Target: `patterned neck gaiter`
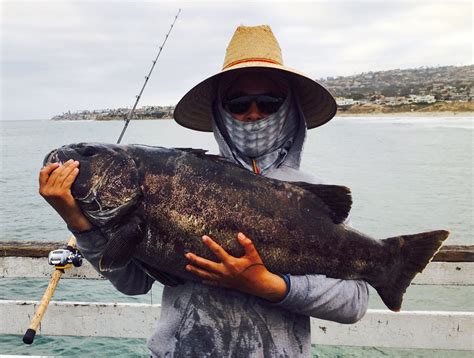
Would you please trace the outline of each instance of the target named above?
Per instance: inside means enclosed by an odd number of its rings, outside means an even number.
[[[288,112],[290,100],[289,95],[277,112],[263,119],[252,121],[240,121],[235,119],[220,105],[219,112],[228,135],[232,143],[241,154],[251,158],[257,158],[270,152],[281,146],[287,137],[282,131]]]
[[[256,164],[258,171],[262,173],[272,168],[278,167],[285,159],[289,150],[294,142],[299,127],[298,112],[296,107],[293,102],[290,90],[285,101],[277,112],[265,118],[256,121],[246,122],[236,120],[223,108],[221,99],[219,95],[216,102],[214,112],[214,123],[218,127],[213,130],[216,136],[216,129],[224,138],[231,152],[232,153],[222,153],[222,147],[220,153],[227,157],[231,156],[244,167],[250,170],[255,170],[252,161]]]

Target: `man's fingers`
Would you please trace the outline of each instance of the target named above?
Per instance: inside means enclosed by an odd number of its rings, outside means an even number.
[[[208,236],[207,237],[206,235],[202,237],[203,242],[208,246],[221,261],[225,261],[228,259],[229,255],[222,247],[215,242]]]
[[[218,273],[222,270],[220,270],[222,264],[211,261],[191,253],[188,253],[184,256],[189,260],[195,265],[199,266],[199,267],[207,270],[213,272]]]
[[[46,185],[47,182],[51,173],[59,167],[59,163],[50,163],[50,164],[44,167],[40,170],[39,177],[39,182],[40,186],[42,186]]]
[[[79,170],[76,166],[76,168],[73,168],[71,172],[65,179],[63,183],[63,186],[70,188],[75,180],[79,172]]]
[[[217,275],[204,270],[192,265],[188,264],[185,268],[187,271],[197,275],[197,276],[206,281],[215,281],[219,280]]]
[[[67,162],[56,171],[52,174],[52,178],[56,173],[55,184],[56,185],[62,186],[62,185],[64,181],[73,169],[77,166],[73,160],[68,160]]]
[[[246,256],[257,259],[257,257],[259,261],[261,261],[260,257],[252,241],[248,238],[242,233],[238,233],[237,237],[238,237],[239,242],[244,248]]]
[[[72,162],[72,159],[64,163],[63,165],[59,164],[59,167],[50,174],[48,181],[48,185],[51,186],[55,186],[59,183],[62,183],[64,179],[64,172],[68,169]]]
[[[65,186],[69,187],[73,184],[72,183],[77,175],[79,162],[75,161],[71,162],[68,162],[65,166],[62,172],[57,179],[57,183],[61,186]],[[71,176],[73,176],[72,181],[71,180]]]

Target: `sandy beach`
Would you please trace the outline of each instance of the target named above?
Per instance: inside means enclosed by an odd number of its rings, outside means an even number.
[[[378,112],[356,113],[344,112],[339,110],[336,115],[338,117],[474,117],[474,112],[454,112],[450,111],[442,112],[396,112],[386,113]]]

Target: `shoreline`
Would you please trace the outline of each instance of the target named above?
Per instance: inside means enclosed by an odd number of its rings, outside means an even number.
[[[345,111],[338,111],[335,116],[341,118],[348,117],[389,117],[396,118],[405,117],[415,118],[446,117],[453,118],[470,117],[474,119],[474,112],[472,111],[461,112],[449,111],[423,112],[393,112],[389,113],[385,112],[349,113]],[[125,121],[121,118],[104,120],[96,119],[55,119],[47,118],[25,119],[15,119],[9,120],[0,118],[0,122],[21,121],[37,121],[80,122],[90,122],[94,121],[101,122],[106,122]],[[143,119],[135,118],[131,121],[166,121],[173,120],[173,118],[152,118]]]
[[[388,105],[377,103],[358,103],[347,106],[338,104],[336,116],[341,117],[444,117],[471,117],[474,113],[474,101],[468,102],[448,102],[422,103],[395,105]],[[103,121],[124,120],[128,116],[124,113],[117,113],[113,112],[108,113],[104,110],[98,111],[87,111],[70,113],[70,112],[52,117],[51,120],[90,120]],[[169,106],[166,112],[148,113],[136,113],[133,120],[167,120],[171,119],[174,111],[174,106]]]
[[[425,112],[390,112],[392,113],[383,112],[351,113],[343,111],[338,111],[335,116],[340,117],[474,117],[474,112],[463,112],[447,111]]]

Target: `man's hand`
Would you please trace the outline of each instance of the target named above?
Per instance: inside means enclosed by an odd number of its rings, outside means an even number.
[[[82,212],[71,193],[71,187],[79,172],[79,162],[70,160],[62,165],[56,163],[52,163],[41,169],[39,176],[39,192],[45,199],[60,215],[71,229],[78,231],[83,231],[92,228],[91,224]]]
[[[243,247],[245,251],[244,256],[237,258],[230,255],[219,245],[208,236],[203,236],[203,241],[214,253],[220,261],[219,263],[200,257],[192,253],[188,253],[184,256],[193,263],[186,266],[186,270],[195,274],[201,278],[205,284],[234,289],[266,299],[273,302],[281,301],[284,297],[287,289],[285,281],[279,276],[267,270],[264,264],[251,240],[241,233],[236,236],[239,242]]]

